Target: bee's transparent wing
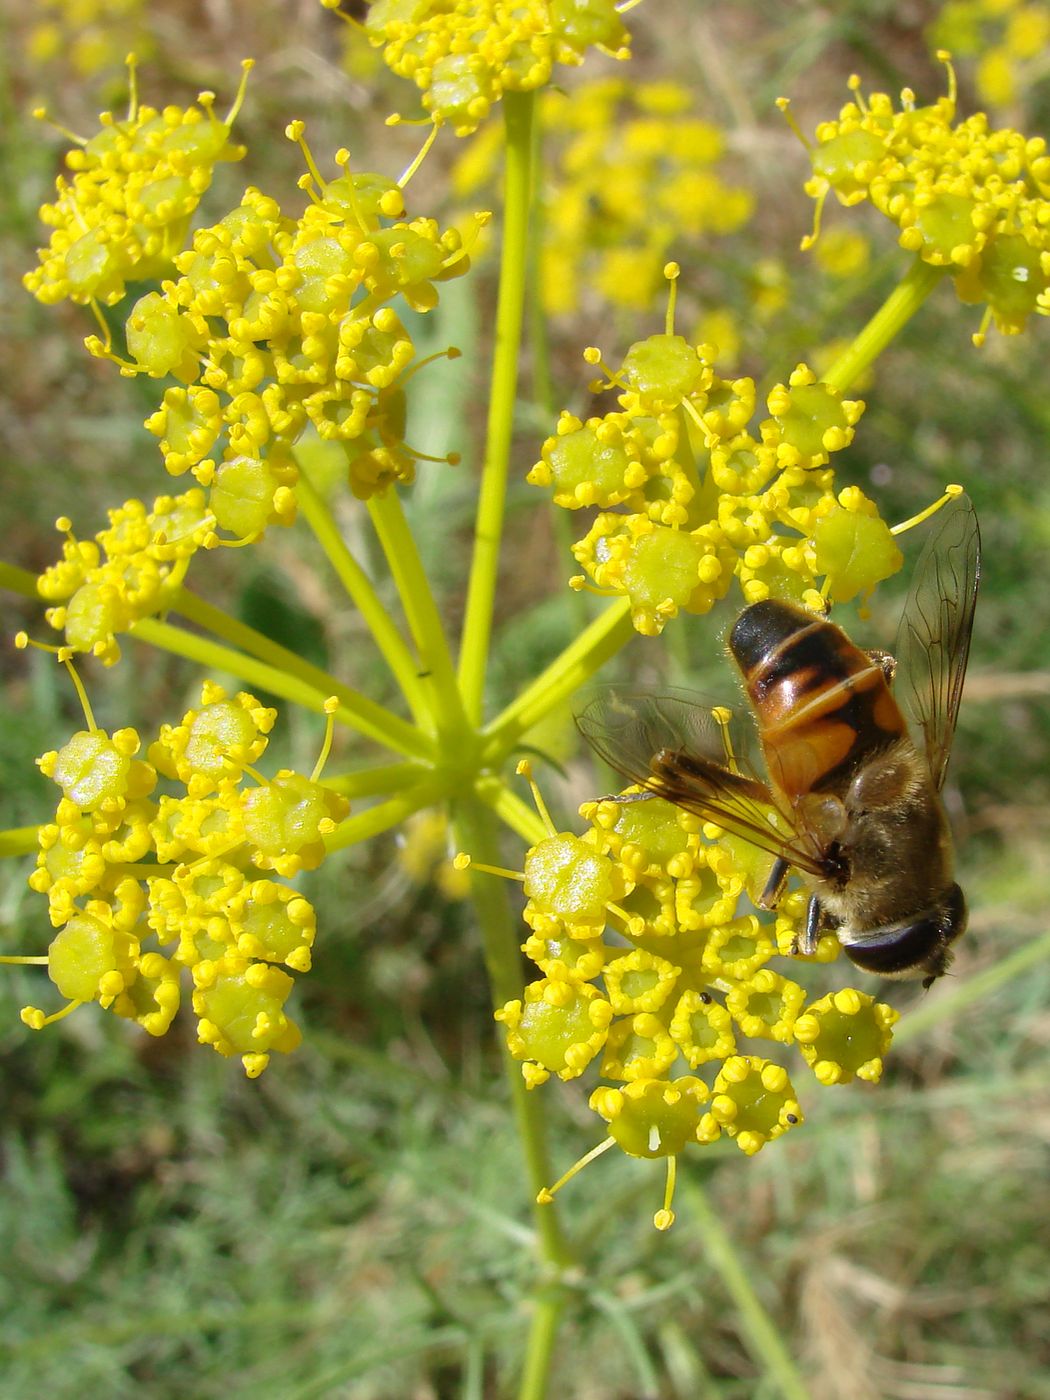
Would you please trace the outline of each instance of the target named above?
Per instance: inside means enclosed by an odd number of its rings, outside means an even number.
[[[970,498],[961,494],[943,507],[934,518],[933,530],[918,560],[895,644],[897,671],[892,689],[917,737],[920,732],[931,776],[938,790],[943,786],[959,709],[968,657],[980,571],[980,534],[976,515]]]
[[[785,813],[779,808],[766,781],[758,773],[754,727],[747,718],[685,691],[650,691],[610,688],[594,693],[577,716],[577,726],[588,743],[611,768],[636,785],[815,875],[821,873],[810,846],[802,844]]]
[[[577,727],[591,746],[616,771],[631,777],[632,782],[646,782],[651,758],[662,750],[682,750],[706,757],[730,771],[735,769],[764,788],[754,726],[749,716],[682,688],[663,687],[659,690],[618,686],[597,686],[584,694],[582,707],[576,714]]]

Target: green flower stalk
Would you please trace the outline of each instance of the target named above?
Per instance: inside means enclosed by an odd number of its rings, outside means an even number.
[[[358,170],[344,149],[324,176],[295,120],[285,132],[302,150],[301,209],[251,186],[226,213],[189,228],[217,161],[240,158],[230,131],[244,92],[219,122],[206,95],[187,111],[138,104],[78,146],[43,218],[55,231],[26,285],[42,301],[121,307],[124,345],[93,335],[89,353],[157,390],[146,425],[167,476],[192,478],[182,494],[122,502],[92,538],[61,516],[62,556],[37,579],[0,564],[0,585],[39,599],[84,707],[85,726],[38,760],[62,796],[37,831],[0,833],[0,856],[38,849],[31,880],[55,932],[46,952],[3,959],[43,965],[62,1006],[25,1009],[24,1023],[38,1030],[91,1002],[160,1036],[188,998],[200,1040],[256,1076],[303,1034],[284,1009],[295,981],[324,953],[326,936],[300,880],[349,845],[400,826],[452,832],[461,851],[445,878],[474,903],[528,1182],[541,1275],[520,1392],[524,1400],[545,1396],[573,1253],[553,1193],[609,1149],[666,1164],[657,1228],[671,1226],[678,1158],[724,1139],[749,1157],[802,1126],[816,1090],[881,1077],[898,1012],[863,989],[807,990],[840,951],[831,934],[806,958],[795,952],[807,893],[793,880],[773,914],[758,907],[768,863],[753,846],[660,800],[591,800],[580,807],[580,830],[558,828],[535,787],[534,811],[510,769],[523,738],[639,634],[649,648],[682,617],[774,598],[814,609],[869,594],[903,564],[895,536],[936,507],[895,528],[845,473],[865,405],[849,391],[943,279],[986,309],[977,340],[992,323],[1011,334],[1050,309],[1050,164],[1040,143],[955,114],[955,89],[929,108],[859,94],[808,143],[813,197],[872,203],[895,225],[908,258],[899,286],[822,376],[802,361],[769,367],[773,389],[716,371],[717,348],[676,328],[674,262],[665,323],[617,355],[584,348],[601,411],[561,413],[534,447],[526,479],[579,521],[571,586],[609,600],[577,637],[494,714],[487,688],[515,429],[538,152],[534,124],[538,91],[596,47],[626,59],[629,35],[612,0],[374,0],[363,24],[368,41],[418,89],[434,139],[473,132],[499,104],[505,186],[487,423],[461,635],[449,631],[400,500],[417,475],[458,461],[452,449],[436,462],[404,441],[413,375],[427,372],[406,325],[438,305],[444,283],[469,274],[472,242],[490,215],[476,212],[464,233],[406,207],[417,159],[400,178]],[[308,532],[400,692],[387,707],[240,622],[205,597],[209,550],[260,546],[275,527]],[[205,679],[199,706],[152,729],[99,729],[71,658],[82,653],[116,666],[129,636],[327,717],[324,747],[312,772],[262,771],[276,710]],[[558,1182],[545,1143],[544,1081],[590,1079],[589,1103],[606,1132]],[[347,508],[368,525],[399,605],[392,609],[340,525]],[[800,1393],[732,1259],[723,1269],[787,1392]],[[325,767],[336,725],[383,750],[371,766],[337,774]],[[341,482],[326,487],[310,466],[319,443],[339,461]],[[522,884],[523,930],[494,872]],[[505,869],[507,834],[524,856]],[[522,950],[536,970],[522,986]]]

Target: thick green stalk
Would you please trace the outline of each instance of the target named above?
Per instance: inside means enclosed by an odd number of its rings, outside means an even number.
[[[555,1343],[566,1300],[565,1285],[553,1282],[541,1286],[535,1291],[524,1364],[518,1395],[519,1400],[547,1400],[549,1393],[549,1381]]]
[[[944,276],[947,269],[933,266],[917,258],[908,272],[880,308],[823,377],[823,382],[842,392],[847,391],[899,333],[907,322],[922,305]]]
[[[501,271],[485,459],[477,509],[474,546],[459,664],[460,687],[469,721],[476,726],[481,720],[497,579],[517,385],[527,261],[528,220],[532,189],[534,100],[532,94],[505,93],[504,102],[507,153]],[[532,1206],[544,1275],[535,1294],[518,1400],[545,1400],[555,1342],[567,1295],[560,1276],[572,1260],[554,1206]],[[475,874],[471,889],[480,927],[494,1009],[521,994],[520,931],[497,878]],[[503,1058],[532,1198],[554,1179],[546,1148],[546,1126],[542,1102],[528,1093],[517,1065],[504,1047]],[[465,797],[453,803],[457,843],[481,862],[499,864],[500,854],[495,814],[474,797]]]
[[[455,672],[442,621],[413,536],[406,519],[395,487],[391,485],[386,492],[368,499],[368,509],[398,592],[421,663],[419,674],[421,689],[443,739],[447,743],[463,736],[466,723]]]
[[[351,553],[329,508],[300,466],[300,476],[296,491],[300,509],[351,600],[357,608],[396,679],[417,723],[429,720],[430,712],[420,684],[417,661],[379,597],[370,579]]]
[[[527,1091],[519,1067],[503,1047],[503,1061],[525,1163],[542,1272],[534,1300],[519,1400],[545,1400],[554,1344],[568,1292],[561,1276],[574,1260],[563,1234],[556,1204],[535,1205],[536,1194],[554,1180],[546,1144],[546,1122],[543,1100]],[[480,930],[494,1009],[521,995],[523,976],[519,946],[522,933],[509,905],[504,884],[496,877],[476,872],[472,877],[471,891]],[[453,802],[453,813],[457,844],[480,862],[500,864],[499,832],[493,812],[475,798],[465,797]]]
[[[481,722],[505,506],[506,488],[516,397],[528,255],[527,247],[533,171],[532,127],[535,93],[507,92],[503,99],[506,140],[505,191],[500,276],[485,455],[476,517],[475,536],[459,662],[460,685],[468,718],[477,726]]]
[[[0,587],[22,596],[35,599],[39,598],[36,575],[15,565],[0,561]]]
[[[145,618],[135,624],[129,635],[191,660],[213,671],[226,671],[285,700],[321,714],[326,700],[332,694],[340,701],[334,719],[402,754],[427,759],[433,755],[431,740],[405,721],[347,687],[333,685],[330,690],[320,689],[276,667],[215,642],[153,618]]]
[[[38,841],[38,829],[35,825],[21,828],[14,828],[0,831],[0,857],[21,856],[29,853],[37,849]]]

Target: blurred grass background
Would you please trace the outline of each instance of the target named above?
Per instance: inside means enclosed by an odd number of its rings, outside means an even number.
[[[0,979],[3,1187],[0,1193],[0,1395],[111,1396],[481,1400],[510,1394],[528,1317],[527,1208],[470,910],[443,894],[439,847],[422,827],[348,852],[310,880],[321,927],[314,974],[300,979],[305,1046],[255,1083],[196,1044],[184,1020],[160,1042],[90,1008],[36,1037],[21,1027],[17,1009],[42,994],[39,974],[9,967]],[[652,1165],[610,1155],[567,1190],[562,1204],[587,1260],[559,1346],[554,1395],[590,1400],[778,1394],[757,1367],[688,1189],[701,1180],[814,1397],[998,1400],[1050,1398],[1050,970],[1043,960],[898,1046],[882,1086],[809,1094],[807,1127],[749,1162],[730,1145],[685,1158],[678,1224],[667,1237],[650,1227],[660,1185]],[[107,506],[166,489],[155,441],[141,427],[152,391],[82,353],[89,318],[76,308],[42,309],[21,290],[63,146],[27,113],[40,100],[68,127],[89,133],[97,110],[126,102],[125,51],[141,52],[144,101],[185,101],[208,86],[224,110],[244,55],[258,60],[237,132],[250,151],[242,165],[222,167],[204,207],[216,216],[251,182],[296,207],[300,158],[281,132],[299,116],[324,169],[337,146],[392,175],[411,159],[419,134],[381,124],[414,99],[313,0],[220,0],[207,4],[2,0],[0,556],[38,571],[58,554],[53,518],[68,511],[83,536],[101,527]],[[986,572],[949,790],[974,928],[925,1010],[1046,934],[1050,805],[1047,326],[971,349],[976,316],[944,287],[875,370],[867,413],[839,470],[901,519],[953,479],[966,483],[982,519]],[[696,113],[725,131],[724,178],[753,192],[757,214],[742,232],[683,249],[681,330],[719,311],[737,336],[736,370],[769,385],[858,330],[903,267],[890,230],[864,211],[829,210],[829,224],[863,231],[871,257],[852,279],[832,276],[796,247],[811,218],[804,155],[772,106],[786,92],[805,130],[842,105],[847,74],[931,101],[946,80],[930,54],[933,4],[645,4],[632,13],[636,59],[629,69],[590,60],[582,75],[674,79],[694,91]],[[459,617],[484,397],[492,260],[448,288],[425,333],[466,353],[417,380],[410,440],[463,451],[464,466],[425,472],[406,502],[449,618]],[[385,701],[392,694],[304,530],[271,531],[263,548],[198,559],[193,586]],[[551,585],[574,571],[541,492],[513,486],[491,699],[496,707],[578,630],[589,602]],[[43,820],[54,801],[32,760],[79,721],[72,691],[51,661],[1,650],[0,827]],[[129,642],[115,671],[83,668],[100,725],[155,724],[192,704],[198,679],[190,667]],[[584,286],[578,311],[552,322],[552,403],[587,413],[582,346],[599,342],[612,357],[663,323],[662,290],[650,312],[610,307]],[[620,669],[728,693],[718,640],[733,611],[728,601],[714,616],[668,629],[668,645],[632,643]],[[1,951],[44,951],[50,932],[22,860],[0,865]],[[596,1140],[580,1087],[547,1086],[555,1161],[565,1166]],[[560,819],[594,788],[589,758],[575,752],[567,715],[542,740],[565,764]],[[444,136],[413,186],[412,209],[447,213],[456,143]],[[1050,91],[1036,62],[996,121],[1046,132]],[[285,714],[270,757],[311,764],[319,733],[311,716]],[[522,404],[519,483],[554,419],[535,396]],[[37,610],[4,595],[4,633],[44,629]],[[961,111],[977,107],[978,59],[960,58]],[[876,599],[871,634],[892,637],[893,590]],[[344,525],[367,552],[359,517],[348,507]],[[923,1000],[908,986],[890,998],[903,1009]]]

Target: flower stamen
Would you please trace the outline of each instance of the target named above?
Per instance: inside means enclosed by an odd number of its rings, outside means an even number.
[[[666,263],[663,273],[669,284],[668,301],[665,316],[665,332],[668,337],[675,334],[675,315],[677,288],[677,282],[681,272],[680,265],[674,261]]]
[[[610,1135],[575,1162],[551,1187],[542,1188],[536,1197],[537,1204],[544,1205],[551,1204],[556,1193],[588,1165],[615,1145],[616,1139]]]
[[[664,1231],[670,1228],[676,1217],[671,1207],[676,1184],[677,1172],[677,1155],[669,1155],[666,1160],[666,1181],[663,1208],[654,1213],[653,1222],[656,1229]]]
[[[939,499],[919,513],[896,525],[890,527],[890,534],[895,536],[923,523],[931,517],[951,500],[963,494],[964,488],[956,483],[946,487],[944,493]]]
[[[467,852],[459,852],[454,856],[452,864],[455,870],[460,871],[472,870],[496,876],[520,883],[526,879],[524,872],[514,871],[506,868],[475,861]]]
[[[38,1031],[65,1018],[85,1003],[79,1000],[70,1000],[67,1005],[56,1012],[46,1016],[40,1009],[28,1006],[22,1009],[20,1016],[21,1021],[31,1030]]]
[[[538,785],[533,777],[531,762],[527,759],[521,759],[518,763],[515,770],[518,776],[524,777],[528,782],[536,808],[551,837],[557,835],[557,830]]]
[[[419,152],[406,168],[396,182],[399,188],[404,189],[420,167],[432,147],[437,136],[440,124],[439,119],[435,118],[431,120],[431,129]]]
[[[321,749],[310,778],[310,782],[317,782],[330,754],[334,735],[334,716],[339,707],[338,697],[331,696],[326,699],[323,706],[326,717],[326,727]]]

